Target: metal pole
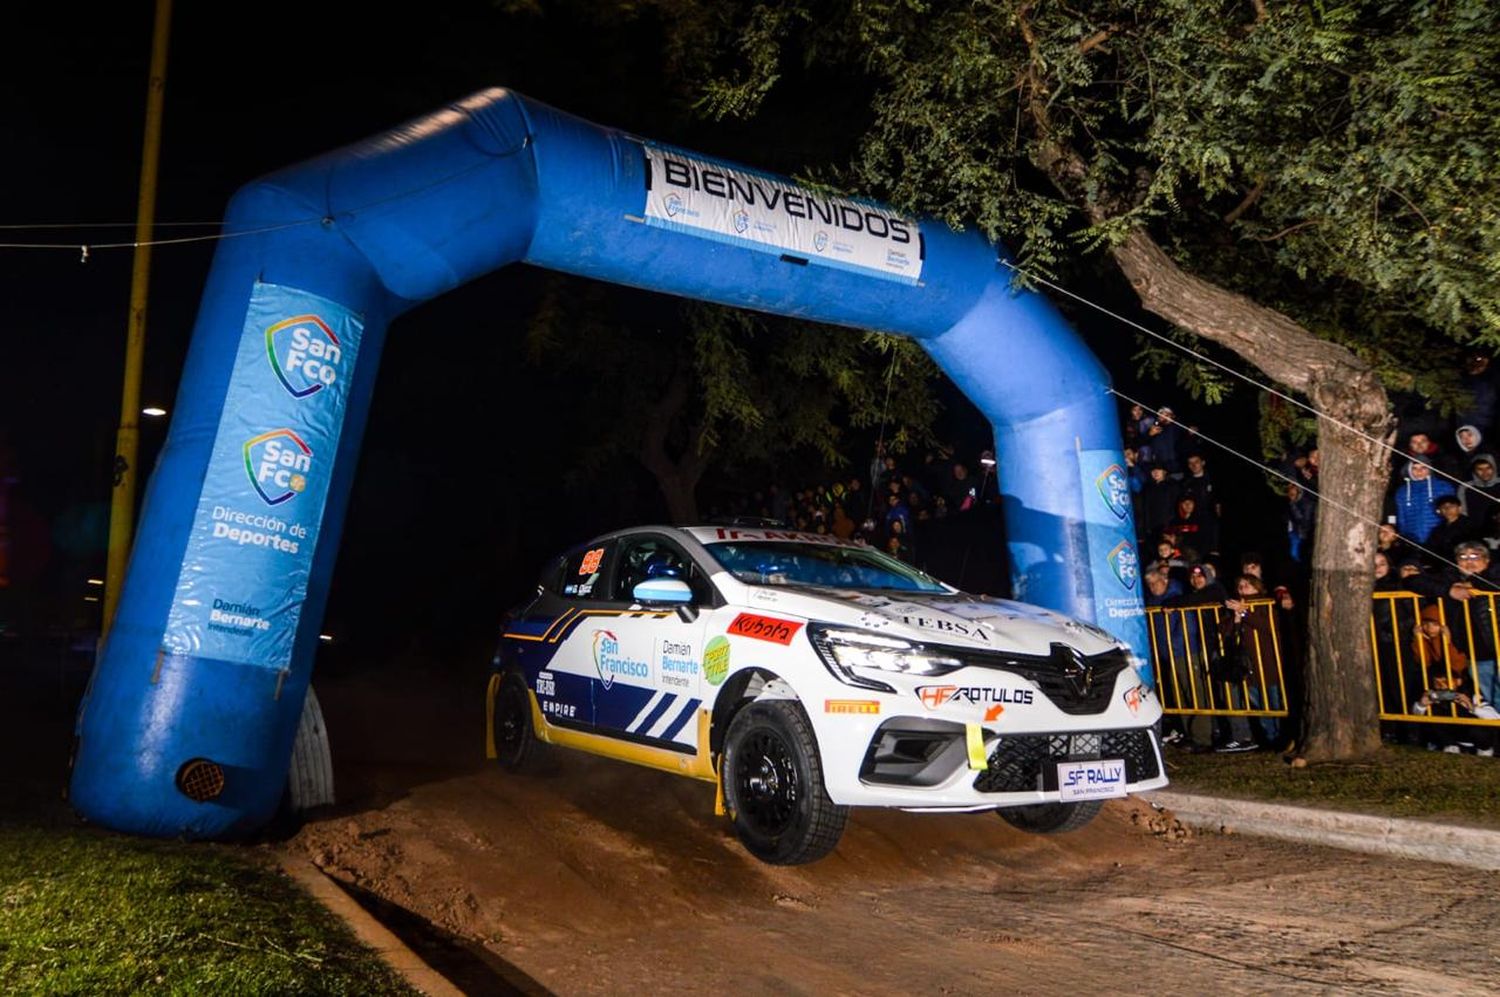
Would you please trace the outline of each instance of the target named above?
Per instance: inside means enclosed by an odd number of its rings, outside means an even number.
[[[137,459],[141,372],[145,333],[154,213],[171,8],[171,0],[157,0],[156,4],[136,228],[130,307],[129,311],[120,415],[115,452],[106,578],[103,606],[103,631],[106,635],[113,621],[131,547],[134,522],[135,488],[135,464]]]

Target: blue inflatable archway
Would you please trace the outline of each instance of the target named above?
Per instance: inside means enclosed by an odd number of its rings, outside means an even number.
[[[85,817],[116,829],[158,836],[223,837],[255,830],[271,818],[279,802],[306,689],[385,333],[391,320],[409,308],[500,267],[519,262],[722,304],[917,338],[993,424],[1016,596],[1097,623],[1146,651],[1131,518],[1116,415],[1104,370],[1044,297],[1015,291],[992,243],[933,222],[907,219],[879,204],[818,194],[785,180],[597,126],[506,90],[492,89],[377,137],[255,181],[234,196],[206,288],[167,441],[147,490],[140,529],[114,625],[79,715],[70,800]],[[192,785],[197,760],[213,761],[223,787]]]

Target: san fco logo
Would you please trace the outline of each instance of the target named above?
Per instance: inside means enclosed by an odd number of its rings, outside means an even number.
[[[278,322],[266,329],[266,349],[270,364],[282,386],[295,398],[305,398],[333,386],[341,372],[343,347],[334,331],[317,315],[305,314]]]
[[[1121,540],[1107,555],[1107,560],[1118,580],[1128,590],[1134,590],[1139,574],[1138,557],[1130,542]]]
[[[1096,481],[1096,485],[1106,505],[1117,518],[1123,521],[1131,511],[1131,507],[1128,481],[1124,471],[1118,464],[1112,464],[1101,472]]]
[[[613,632],[605,630],[594,630],[593,635],[593,655],[597,671],[606,691],[610,689],[616,677],[623,677],[644,680],[650,680],[650,666],[644,661],[626,658],[621,655],[619,640]]]
[[[313,451],[293,430],[284,428],[254,436],[243,445],[245,470],[255,490],[266,504],[274,506],[288,501],[306,489],[308,476],[312,468]]]

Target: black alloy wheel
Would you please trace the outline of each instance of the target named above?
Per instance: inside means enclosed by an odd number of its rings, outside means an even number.
[[[504,673],[495,700],[492,731],[497,761],[508,771],[519,771],[534,754],[537,744],[533,728],[529,693],[524,678],[516,671]]]
[[[837,844],[847,819],[848,808],[836,805],[826,796],[816,742],[807,716],[798,702],[787,700],[765,700],[752,703],[735,715],[726,735],[723,774],[725,799],[738,836],[749,852],[768,863],[790,865],[811,862],[828,854]]]

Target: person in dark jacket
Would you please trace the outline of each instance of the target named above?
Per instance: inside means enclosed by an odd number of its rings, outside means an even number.
[[[1142,521],[1137,525],[1142,537],[1156,538],[1171,520],[1175,513],[1178,495],[1178,485],[1168,477],[1167,469],[1161,464],[1153,463],[1148,466],[1148,478],[1143,487],[1141,495]]]
[[[1435,564],[1449,557],[1448,552],[1456,549],[1460,543],[1482,539],[1482,530],[1479,524],[1462,514],[1460,500],[1457,495],[1445,495],[1437,500],[1434,504],[1441,519],[1426,536],[1424,544],[1427,549],[1429,561]]]
[[[1458,490],[1464,513],[1478,524],[1483,525],[1500,505],[1500,477],[1497,473],[1496,461],[1493,455],[1486,453],[1474,456],[1470,464],[1471,477]]]
[[[1500,621],[1497,617],[1495,599],[1500,593],[1500,566],[1492,565],[1489,547],[1482,542],[1468,541],[1458,545],[1452,558],[1457,564],[1442,570],[1406,579],[1411,590],[1428,597],[1442,600],[1443,618],[1453,634],[1455,643],[1471,659],[1477,691],[1484,702],[1493,703],[1500,699],[1500,684],[1497,680],[1496,660]]]
[[[1425,687],[1421,662],[1411,654],[1406,639],[1417,627],[1420,597],[1410,591],[1407,581],[1399,574],[1393,561],[1385,552],[1377,550],[1373,558],[1375,576],[1372,620],[1381,714],[1406,715],[1415,693]],[[1398,743],[1422,743],[1424,736],[1417,725],[1388,720],[1381,720],[1382,739]]]

